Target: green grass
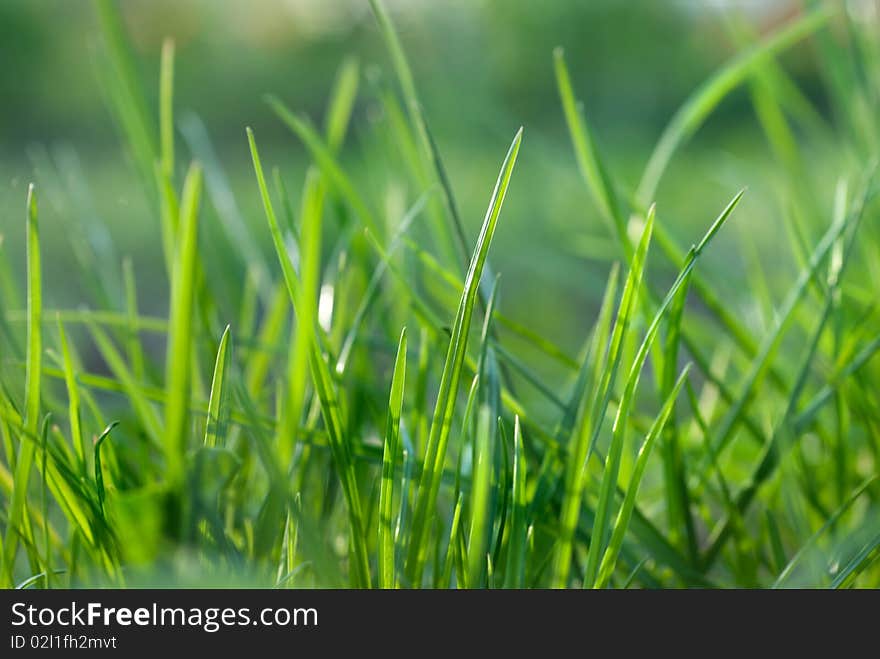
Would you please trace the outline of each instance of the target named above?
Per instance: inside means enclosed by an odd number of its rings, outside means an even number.
[[[590,587],[880,587],[880,308],[877,304],[880,76],[871,56],[879,34],[824,2],[757,41],[745,25],[728,25],[741,51],[681,103],[632,185],[615,171],[573,77],[560,49],[545,55],[559,91],[559,128],[572,142],[564,155],[605,224],[602,302],[594,309],[569,309],[560,291],[520,289],[489,265],[504,260],[505,205],[523,203],[522,185],[549,218],[559,211],[526,181],[530,129],[516,131],[508,147],[494,135],[497,175],[478,231],[463,213],[402,42],[380,0],[370,0],[390,63],[388,81],[361,86],[361,67],[353,57],[341,62],[321,124],[267,95],[266,110],[310,161],[301,181],[272,166],[243,116],[241,138],[251,151],[253,202],[235,196],[205,127],[193,113],[175,121],[175,46],[166,40],[159,61],[157,107],[152,110],[114,3],[95,0],[105,46],[97,56],[98,77],[149,205],[164,262],[153,269],[168,276],[167,313],[155,313],[129,257],[108,264],[113,248],[76,260],[89,303],[44,307],[42,263],[54,257],[41,246],[36,188],[22,202],[27,276],[16,280],[0,240],[0,441],[0,586],[23,587],[243,584],[264,587]],[[771,187],[780,200],[776,243],[752,246],[749,180],[732,182],[693,247],[682,248],[676,223],[690,200],[662,205],[666,170],[686,164],[687,143],[741,87],[773,154]],[[802,90],[780,56],[806,39],[829,76],[820,101]],[[816,169],[806,145],[813,139],[833,143],[843,165]],[[576,357],[551,330],[568,311],[582,329]],[[762,254],[794,263],[783,286],[766,280]],[[354,169],[345,147],[354,137],[368,147],[370,179]],[[382,110],[380,128],[356,120],[365,97]],[[550,259],[527,245],[516,257],[538,271]],[[119,266],[120,286],[105,281]]]

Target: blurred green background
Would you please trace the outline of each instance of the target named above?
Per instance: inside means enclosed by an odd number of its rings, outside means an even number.
[[[525,125],[525,140],[492,255],[494,269],[503,273],[502,300],[507,312],[573,349],[582,340],[616,249],[577,171],[553,78],[552,50],[563,46],[577,93],[597,131],[599,145],[623,188],[633,188],[664,125],[689,93],[742,47],[731,27],[737,24],[758,39],[796,15],[801,3],[648,0],[571,2],[478,0],[400,1],[388,3],[409,55],[429,122],[443,155],[472,240],[479,225],[507,144],[518,126]],[[278,164],[295,195],[307,157],[303,147],[270,112],[261,96],[270,91],[291,106],[320,122],[335,72],[345,56],[357,57],[363,77],[352,132],[342,155],[346,165],[389,213],[401,213],[420,193],[403,187],[403,167],[375,145],[385,120],[376,92],[394,80],[367,0],[123,0],[120,6],[151,108],[156,108],[159,56],[165,36],[176,41],[175,106],[180,121],[192,111],[202,119],[233,186],[241,213],[268,255],[270,248],[243,129],[253,125],[268,163]],[[164,315],[168,302],[158,228],[104,99],[96,66],[102,36],[90,2],[51,0],[4,0],[0,5],[0,131],[0,225],[19,283],[24,270],[23,243],[25,190],[32,179],[41,187],[47,306],[70,308],[89,302],[68,272],[74,263],[72,246],[86,230],[85,214],[106,222],[120,254],[134,258],[143,312]],[[796,270],[790,254],[774,246],[785,236],[779,216],[789,201],[777,193],[778,170],[744,88],[732,94],[673,162],[656,198],[664,222],[683,245],[692,243],[739,188],[750,188],[744,202],[702,266],[720,291],[738,305],[747,323],[759,333],[765,319],[744,282],[748,259],[758,259],[771,296],[784,290]],[[848,156],[828,129],[799,144],[808,168],[803,190],[819,189],[815,217],[828,218],[837,165]],[[808,41],[784,53],[781,64],[831,126],[814,46]],[[230,265],[230,282],[241,281],[235,259],[224,259],[236,246],[214,242],[215,264]],[[190,159],[185,140],[178,136],[178,170]],[[658,259],[654,276],[671,275]]]

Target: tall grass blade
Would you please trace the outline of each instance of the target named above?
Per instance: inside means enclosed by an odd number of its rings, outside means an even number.
[[[515,136],[501,169],[471,260],[454,324],[440,383],[440,388],[433,415],[417,497],[406,567],[406,574],[411,584],[415,585],[420,582],[427,554],[427,541],[428,519],[435,504],[440,484],[440,477],[445,459],[447,443],[466,351],[468,334],[480,279],[519,149],[522,137],[522,128]]]
[[[382,465],[382,476],[379,503],[378,574],[379,588],[390,589],[397,587],[395,532],[393,525],[396,474],[400,449],[400,428],[405,380],[407,343],[406,327],[401,333],[394,365],[389,400]]]

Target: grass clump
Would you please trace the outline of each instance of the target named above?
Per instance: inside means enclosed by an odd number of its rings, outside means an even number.
[[[244,129],[264,218],[264,241],[247,229],[234,195],[204,127],[194,114],[174,123],[174,44],[162,47],[157,111],[152,115],[113,3],[95,1],[107,47],[98,59],[102,83],[156,221],[170,286],[166,316],[142,314],[131,260],[121,262],[122,286],[101,285],[104,263],[83,261],[82,279],[98,283],[89,306],[44,309],[37,190],[31,185],[24,208],[27,266],[24,309],[9,295],[0,307],[1,583],[6,587],[247,584],[269,587],[694,587],[880,586],[880,401],[874,384],[880,376],[880,313],[873,293],[880,247],[877,166],[880,144],[851,104],[880,113],[880,81],[864,49],[829,39],[829,31],[843,20],[856,41],[871,36],[831,4],[806,12],[760,42],[733,26],[744,50],[687,98],[659,139],[637,184],[630,187],[612,171],[559,48],[551,60],[576,166],[616,249],[603,297],[576,356],[505,312],[506,285],[489,264],[494,236],[504,230],[503,203],[518,183],[516,163],[528,157],[528,131],[519,128],[503,156],[478,234],[470,237],[401,42],[380,0],[370,0],[400,94],[378,90],[388,118],[385,137],[402,148],[417,192],[404,216],[385,218],[378,193],[349,172],[342,154],[361,90],[358,63],[342,62],[322,129],[271,95],[266,104],[311,158],[295,207],[286,173],[265,170],[254,130]],[[781,305],[762,291],[757,265],[749,280],[774,309],[766,330],[758,336],[700,263],[732,223],[746,222],[735,187],[689,250],[676,243],[675,209],[654,205],[668,165],[726,98],[744,86],[781,169],[780,194],[798,209],[775,252],[790,252],[799,269]],[[776,58],[804,39],[816,39],[823,65],[834,71],[827,96],[836,111],[831,129]],[[801,188],[806,169],[796,135],[802,131],[833,132],[850,164],[822,183],[836,194],[830,209]],[[218,262],[205,237],[220,233],[237,249],[234,262]],[[177,127],[194,155],[181,178]],[[241,288],[230,290],[215,273],[224,268],[242,274]],[[549,378],[538,359],[565,371],[565,378]]]

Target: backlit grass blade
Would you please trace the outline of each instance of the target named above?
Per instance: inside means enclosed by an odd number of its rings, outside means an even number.
[[[188,439],[190,392],[192,377],[193,331],[193,318],[195,314],[195,292],[196,266],[198,261],[197,246],[199,205],[202,185],[202,172],[199,164],[192,164],[186,178],[180,211],[180,224],[173,271],[168,344],[166,355],[166,385],[167,393],[164,442],[168,481],[173,490],[182,487],[184,479],[185,461]]]
[[[317,351],[315,314],[318,307],[318,289],[320,285],[320,269],[322,230],[322,219],[325,194],[317,169],[311,168],[306,173],[301,206],[300,269],[299,279],[300,299],[294,306],[296,317],[296,330],[292,337],[287,368],[287,401],[281,415],[278,440],[279,460],[285,468],[289,469],[296,443],[296,430],[306,404],[306,389],[309,376],[309,356]]]
[[[159,102],[160,148],[160,159],[162,173],[167,180],[173,180],[174,174],[174,129],[173,110],[174,66],[174,42],[170,39],[166,39],[163,43],[161,52],[160,75]]]
[[[654,421],[639,451],[630,481],[624,499],[613,527],[611,537],[599,568],[595,584],[595,588],[603,588],[608,582],[614,570],[633,511],[637,494],[653,447],[664,426],[672,413],[675,401],[688,374],[690,368],[689,364],[682,372],[669,394],[659,414]]]
[[[647,205],[653,200],[660,180],[674,154],[696,131],[724,98],[751,75],[756,65],[761,63],[763,59],[773,56],[789,48],[825,25],[833,13],[829,8],[821,8],[808,13],[787,25],[763,41],[742,52],[721,68],[693,93],[674,115],[664,130],[649,159],[637,189],[636,196],[640,203]]]
[[[36,446],[33,440],[25,437],[36,438],[39,428],[41,389],[43,337],[42,326],[42,275],[37,202],[35,189],[32,183],[28,189],[26,212],[27,296],[27,322],[25,396],[24,414],[22,419],[23,435],[19,444],[19,450],[14,467],[14,487],[7,511],[6,533],[4,540],[4,556],[5,580],[10,586],[13,581],[13,570],[19,536],[23,528],[27,505],[28,487]]]
[[[862,545],[853,557],[835,574],[830,586],[833,589],[845,588],[853,586],[860,574],[880,559],[880,530],[875,535]]]
[[[427,540],[428,522],[437,498],[450,428],[455,406],[477,291],[490,244],[494,233],[522,139],[522,128],[515,136],[501,169],[471,260],[454,324],[440,383],[440,387],[431,424],[422,475],[419,485],[408,554],[406,564],[406,574],[411,584],[416,585],[421,581],[422,572],[427,555]]]
[[[401,333],[391,382],[382,466],[382,476],[379,503],[378,574],[378,586],[386,589],[395,588],[397,584],[395,562],[395,530],[393,526],[396,471],[400,449],[400,425],[405,379],[407,340],[405,327]]]
[[[228,397],[228,388],[225,383],[231,359],[230,326],[227,324],[220,341],[214,367],[205,429],[204,446],[211,447],[222,446],[226,435],[229,414]]]
[[[325,121],[325,132],[329,147],[333,150],[338,150],[342,144],[347,131],[354,105],[357,98],[360,71],[357,59],[351,58],[345,59],[339,67],[330,96],[331,100]]]
[[[683,540],[691,558],[695,558],[698,550],[696,533],[691,512],[691,503],[687,482],[681,437],[675,415],[675,407],[673,402],[673,411],[665,426],[661,442],[668,524],[672,543],[680,546]],[[690,275],[688,275],[675,298],[669,312],[666,333],[663,344],[660,392],[662,397],[668,397],[674,388],[677,364],[681,339],[681,327],[689,289]]]
[[[490,433],[491,419],[489,405],[483,405],[479,408],[474,446],[474,463],[470,497],[470,507],[471,511],[468,538],[467,555],[468,584],[470,588],[476,588],[486,582],[484,578],[488,545],[488,526],[490,491],[492,485],[493,455],[492,437]]]
[[[120,422],[114,421],[99,435],[95,441],[94,448],[94,458],[95,480],[99,505],[102,515],[104,514],[104,506],[106,498],[106,494],[104,482],[104,476],[101,455],[101,448],[104,441],[108,438],[110,433]]]
[[[513,508],[507,548],[507,563],[505,571],[505,588],[525,588],[525,572],[527,560],[528,514],[527,465],[523,444],[520,422],[518,415],[514,421],[513,501]]]

